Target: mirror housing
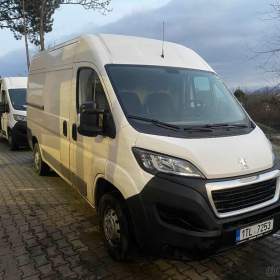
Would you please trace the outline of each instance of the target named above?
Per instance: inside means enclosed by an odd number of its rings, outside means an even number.
[[[95,137],[99,135],[106,136],[111,137],[109,138],[114,138],[116,134],[115,124],[114,123],[113,118],[111,113],[104,110],[95,108],[94,102],[87,102],[82,104],[80,108],[80,124],[78,128],[79,134],[90,137]]]

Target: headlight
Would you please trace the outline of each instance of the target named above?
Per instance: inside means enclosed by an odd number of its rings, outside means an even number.
[[[156,174],[158,172],[191,177],[203,177],[202,173],[194,166],[190,162],[180,159],[165,155],[160,154],[153,152],[134,147],[133,152],[139,165],[146,171],[152,174]]]
[[[13,116],[16,122],[17,121],[24,121],[25,123],[26,119],[26,116],[14,114]]]

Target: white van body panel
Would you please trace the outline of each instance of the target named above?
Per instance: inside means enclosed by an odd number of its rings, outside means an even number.
[[[108,157],[108,162],[106,168],[105,178],[118,188],[121,192],[123,194],[124,198],[128,198],[134,195],[139,193],[147,183],[153,176],[142,169],[137,162],[132,152],[132,148],[136,145],[139,134],[133,129],[129,126],[121,128],[116,139],[112,144],[110,149],[111,151]]]
[[[201,57],[192,50],[181,45],[175,44],[176,43],[165,42],[164,46],[165,58],[161,58],[162,50],[162,42],[157,40],[129,36],[100,34],[102,35],[88,35],[81,37],[81,46],[78,50],[76,56],[76,60],[87,61],[89,57],[93,57],[97,66],[102,63],[102,67],[107,64],[124,64],[147,65],[152,65],[189,68],[215,72]]]
[[[161,153],[164,151],[168,151],[168,155],[187,160],[197,167],[204,174],[207,179],[215,179],[239,176],[250,174],[272,168],[273,164],[273,157],[270,145],[267,139],[261,130],[257,127],[250,133],[245,135],[226,137],[194,139],[181,139],[169,137],[155,136],[141,134],[140,133],[135,146]],[[246,160],[247,168],[243,167],[240,162],[242,158]]]
[[[105,232],[105,222],[109,231],[117,230],[115,237],[123,233],[109,216],[118,216],[113,204],[120,210],[127,208],[129,232],[133,233],[137,244],[149,249],[166,247],[168,253],[174,247],[177,257],[188,250],[199,253],[204,249],[211,251],[223,245],[227,248],[239,244],[238,233],[252,225],[271,225],[279,216],[279,195],[280,191],[279,166],[275,161],[271,145],[261,130],[245,115],[246,122],[239,122],[237,118],[228,118],[229,112],[225,98],[220,98],[223,111],[219,111],[209,103],[214,115],[221,117],[216,119],[206,114],[202,122],[192,119],[193,112],[203,116],[203,102],[197,102],[194,78],[191,86],[185,86],[193,76],[209,76],[213,79],[218,79],[213,69],[195,52],[177,44],[166,42],[164,46],[164,59],[162,55],[162,41],[127,36],[102,34],[82,36],[40,53],[34,57],[30,68],[27,99],[27,128],[29,144],[33,146],[37,143],[34,155],[35,170],[42,175],[47,171],[46,165],[36,164],[41,158],[67,182],[76,188],[93,207],[98,203],[98,213]],[[164,66],[163,72],[180,72],[184,75],[182,79],[170,79],[164,75],[151,75],[151,86],[149,80],[150,71],[142,76],[130,75],[129,70],[142,65],[144,69]],[[165,77],[170,82],[167,102],[157,102],[165,93],[152,102],[154,106],[147,106],[146,97],[156,95]],[[122,97],[130,91],[130,85],[141,98],[139,103],[128,102],[131,112],[123,105]],[[180,125],[172,121],[175,110],[180,107],[183,113],[189,113],[189,119],[179,119]],[[181,80],[185,87],[178,87],[179,94],[184,94],[185,99],[176,98],[181,107],[171,106],[176,97],[176,90]],[[115,82],[111,69],[127,68],[125,72],[119,71]],[[220,90],[242,110],[227,90]],[[122,87],[117,82],[129,84],[121,97]],[[161,112],[159,119],[151,114],[159,108]],[[214,94],[202,86],[198,91]],[[146,109],[145,113],[137,115],[139,107]],[[126,207],[122,207],[123,199],[117,200],[122,194]],[[165,119],[169,108],[171,118]],[[121,212],[124,223],[127,215]],[[107,198],[99,200],[106,192]],[[88,129],[93,124],[95,131]],[[96,118],[91,118],[88,114],[94,114]]]
[[[5,77],[7,78],[3,78],[2,81],[5,85],[6,90],[7,89],[26,88],[27,84],[27,77]]]
[[[76,175],[86,183],[86,198],[93,204],[96,178],[102,177],[106,179],[119,189],[125,199],[141,192],[145,185],[153,176],[142,169],[137,162],[131,149],[135,146],[177,157],[190,161],[198,167],[205,176],[210,179],[244,175],[271,168],[273,164],[273,156],[269,142],[258,127],[249,134],[231,137],[192,139],[186,139],[149,135],[137,132],[128,122],[122,110],[106,72],[105,65],[114,64],[155,65],[161,66],[189,68],[205,71],[214,72],[212,68],[198,55],[194,51],[177,44],[166,42],[164,46],[165,58],[161,58],[162,41],[117,35],[85,35],[40,53],[34,57],[30,69],[28,91],[28,110],[28,126],[32,131],[32,135],[36,136],[41,146],[43,159],[69,183],[73,185],[82,184],[74,180]],[[91,67],[98,73],[114,118],[117,134],[116,139],[111,139],[100,136],[93,138],[80,136],[77,143],[71,140],[72,124],[80,122],[76,113],[76,80],[77,72],[80,67]],[[239,162],[241,157],[247,160],[248,169],[243,170]],[[67,137],[63,137],[63,124],[66,120],[68,133]]]

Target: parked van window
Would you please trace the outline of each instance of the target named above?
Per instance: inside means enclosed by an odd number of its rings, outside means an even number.
[[[81,68],[78,72],[78,91],[77,110],[79,113],[79,109],[81,105],[87,102],[94,101],[96,108],[105,110],[109,109],[108,103],[106,97],[103,87],[99,78],[97,74],[93,69],[89,68]]]
[[[26,89],[22,88],[18,88],[20,89],[9,89],[9,94],[13,108],[17,110],[26,110]]]

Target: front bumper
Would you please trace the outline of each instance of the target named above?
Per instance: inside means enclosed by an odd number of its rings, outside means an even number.
[[[206,189],[207,180],[194,178],[185,178],[161,174],[154,177],[147,185],[140,194],[132,197],[127,200],[128,207],[134,228],[134,234],[137,242],[144,250],[150,253],[178,257],[202,258],[212,254],[217,253],[238,245],[235,240],[236,236],[236,230],[247,226],[253,224],[274,218],[274,230],[268,234],[272,234],[280,229],[280,200],[268,206],[243,214],[222,218],[217,217],[209,201]]]
[[[12,131],[12,134],[17,144],[27,145],[27,123],[23,121],[18,121],[14,126],[11,131]]]

